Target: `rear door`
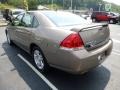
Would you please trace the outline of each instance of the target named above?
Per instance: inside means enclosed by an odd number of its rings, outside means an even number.
[[[102,21],[102,12],[96,12],[96,17],[98,21]]]
[[[102,14],[102,21],[108,21],[109,20],[108,15],[108,13],[104,12]]]
[[[106,12],[97,12],[97,20],[102,21],[108,21],[108,16]]]

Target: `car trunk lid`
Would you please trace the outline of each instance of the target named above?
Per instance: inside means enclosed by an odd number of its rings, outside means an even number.
[[[85,48],[89,51],[97,48],[105,44],[109,41],[109,37],[110,33],[109,31],[108,24],[96,24],[92,25],[88,25],[87,27],[82,27],[78,28],[80,27],[74,28],[72,28],[71,31],[75,31],[80,33],[79,34],[81,37],[83,41],[84,45]]]

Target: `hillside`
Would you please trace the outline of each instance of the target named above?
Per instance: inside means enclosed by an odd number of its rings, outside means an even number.
[[[29,8],[29,10],[32,9],[36,9],[37,7],[37,5],[44,5],[50,8],[52,8],[52,3],[54,4],[53,7],[55,9],[70,9],[71,5],[71,0],[27,0]],[[76,9],[78,10],[83,9],[81,10],[88,9],[92,8],[93,10],[97,10],[101,9],[99,10],[104,11],[105,9],[105,4],[108,3],[101,0],[72,0],[72,9]],[[22,8],[24,7],[23,4],[23,0],[0,0],[1,1],[3,2],[1,3],[7,3],[9,5],[13,5],[13,6]],[[114,5],[116,4],[111,4],[111,11],[119,12],[120,14],[120,6]],[[101,8],[100,6],[101,3]]]

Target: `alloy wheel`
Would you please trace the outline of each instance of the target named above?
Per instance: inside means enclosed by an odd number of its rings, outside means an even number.
[[[43,70],[45,65],[44,64],[44,59],[40,51],[38,50],[34,50],[34,56],[33,57],[36,65],[38,69]]]

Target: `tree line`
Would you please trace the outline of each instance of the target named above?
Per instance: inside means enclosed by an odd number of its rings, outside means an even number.
[[[72,9],[78,9],[76,10],[84,9],[88,9],[92,8],[92,9],[97,11],[98,9],[99,11],[99,7],[101,11],[105,10],[105,8],[104,8],[106,3],[107,2],[105,2],[102,0],[72,0]],[[58,6],[62,7],[62,9],[70,9],[71,5],[71,0],[26,0],[28,5],[29,10],[33,9],[37,9],[38,4],[39,5],[43,5],[48,6],[46,5],[51,5],[52,3]],[[8,3],[6,4],[12,5],[19,8],[24,8],[24,6],[23,1],[25,0],[1,0],[2,3]],[[120,13],[120,6],[118,6],[114,4],[112,4],[112,11],[119,11]],[[101,3],[101,8],[100,6]],[[59,7],[58,8],[59,10]]]

